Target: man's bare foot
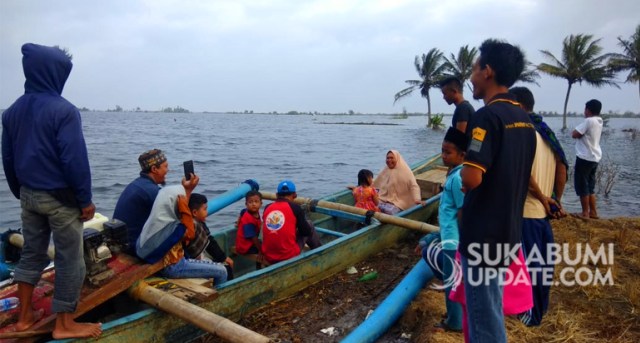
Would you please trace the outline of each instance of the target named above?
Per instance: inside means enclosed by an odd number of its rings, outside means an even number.
[[[72,317],[70,313],[58,313],[58,317],[56,321],[56,325],[52,335],[54,339],[81,338],[98,338],[102,332],[101,325],[100,323],[77,323]]]
[[[40,314],[38,319],[37,317],[37,313],[35,312],[29,307],[27,311],[23,313],[21,313],[17,323],[15,325],[15,329],[17,332],[24,331],[28,329],[35,324],[37,320],[41,319],[43,311],[38,311]]]

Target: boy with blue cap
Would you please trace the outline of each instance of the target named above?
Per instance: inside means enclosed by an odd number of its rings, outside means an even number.
[[[277,188],[277,200],[266,207],[263,214],[264,228],[263,235],[262,252],[266,260],[272,264],[292,258],[300,254],[305,243],[312,249],[320,246],[321,244],[314,227],[307,221],[304,211],[301,207],[293,202],[297,196],[295,184],[289,180],[281,181]]]

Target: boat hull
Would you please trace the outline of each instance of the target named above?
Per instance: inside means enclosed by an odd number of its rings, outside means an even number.
[[[408,235],[408,229],[386,225],[374,225],[358,232],[338,239],[322,247],[317,251],[308,251],[281,266],[277,264],[263,269],[258,272],[243,276],[228,283],[219,289],[217,299],[199,305],[207,310],[235,321],[247,314],[273,301],[288,297],[365,259],[369,256],[390,247]],[[196,338],[205,333],[191,325],[158,311],[152,311],[141,317],[136,313],[130,319],[124,318],[112,328],[108,325],[100,338],[100,342],[120,342],[131,339],[138,341],[182,341]],[[431,217],[436,212],[433,205],[408,214],[406,218],[423,220]]]
[[[218,297],[213,301],[197,304],[202,308],[235,321],[271,302],[288,297],[320,281],[338,273],[376,253],[392,246],[409,235],[411,230],[396,226],[375,222],[370,225],[331,241],[316,249],[304,252],[295,258],[247,274],[221,285],[218,289]],[[156,310],[146,310],[120,319],[116,321],[103,324],[103,334],[100,338],[100,342],[144,341],[149,342],[187,341],[202,336],[204,332],[188,323]],[[399,213],[400,217],[421,221],[428,221],[437,215],[438,197],[433,197],[426,206],[418,206]],[[222,247],[228,251],[234,242],[235,235],[234,231],[217,233],[215,237]],[[344,191],[322,199],[324,200],[345,203],[353,203],[350,191]],[[438,159],[434,157],[413,168],[416,174],[429,169],[438,164]],[[314,223],[322,223],[326,215],[314,214]]]
[[[256,271],[254,261],[241,256],[235,258],[234,273],[241,276],[216,287],[218,294],[216,299],[197,304],[202,308],[235,321],[269,303],[290,296],[320,281],[338,273],[376,253],[394,245],[410,234],[410,230],[388,224],[382,224],[374,219],[367,225],[361,224],[365,217],[339,211],[319,209],[311,214],[311,219],[321,235],[324,244],[319,248],[303,252],[300,256]],[[100,337],[100,342],[123,342],[186,341],[202,336],[204,332],[182,320],[157,310],[148,309],[114,320],[103,323],[103,333]],[[418,206],[399,213],[401,217],[426,222],[437,214],[437,198],[433,197],[426,206]],[[228,228],[213,235],[222,248],[229,254],[235,244],[236,228]],[[346,190],[321,199],[322,200],[346,204],[353,204],[353,198],[350,191]],[[440,165],[439,158],[435,156],[414,166],[413,170],[416,175]]]

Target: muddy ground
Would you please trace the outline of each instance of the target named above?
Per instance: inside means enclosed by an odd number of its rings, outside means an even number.
[[[610,243],[614,243],[615,259],[612,269],[614,284],[602,286],[558,286],[551,289],[550,308],[541,326],[530,329],[511,317],[506,320],[509,342],[640,342],[640,218],[624,218],[589,220],[570,218],[552,222],[557,243],[589,243],[593,246]],[[338,342],[359,324],[386,296],[420,258],[413,251],[416,240],[410,240],[379,253],[356,265],[357,274],[350,275],[345,272],[335,275],[289,298],[273,303],[241,320],[240,324],[280,342]],[[431,342],[446,343],[464,341],[461,334],[435,331],[433,327],[445,312],[443,294],[426,286],[405,312],[402,318],[378,342]],[[369,271],[377,271],[377,279],[361,282],[357,280]],[[200,342],[219,342],[212,336],[206,336]],[[563,264],[556,266],[556,280],[561,269]],[[593,266],[605,271],[610,266]],[[333,328],[333,333],[327,332],[328,328]]]

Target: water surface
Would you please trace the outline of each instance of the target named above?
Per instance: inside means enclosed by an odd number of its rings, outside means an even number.
[[[196,191],[213,197],[249,178],[257,179],[263,190],[274,192],[279,180],[288,179],[295,181],[300,196],[316,198],[343,189],[347,184],[356,184],[358,171],[365,167],[377,174],[384,165],[386,151],[397,148],[410,165],[438,152],[445,132],[425,129],[426,117],[412,117],[401,119],[379,115],[333,116],[192,113],[188,114],[87,112],[82,114],[85,138],[87,142],[92,173],[94,201],[99,212],[111,218],[118,196],[126,185],[139,175],[137,158],[141,152],[158,147],[166,152],[169,163],[168,185],[178,183],[182,175],[182,161],[194,160],[196,172],[202,180]],[[634,140],[629,133],[621,131],[627,128],[640,128],[640,119],[611,119],[602,141],[604,155],[603,164],[616,163],[621,169],[609,197],[599,196],[598,200],[600,216],[637,216],[640,205],[640,163],[637,152],[640,147],[640,137]],[[0,171],[0,228],[18,228],[20,224],[19,202],[9,191],[3,171]],[[213,230],[234,222],[244,203],[238,203],[209,218],[209,225]],[[572,167],[576,159],[570,132],[560,133],[562,118],[550,118],[546,121],[557,133],[566,151]],[[579,211],[579,205],[570,180],[565,191],[564,205],[571,211]],[[350,125],[346,124],[326,125],[322,123],[373,123],[398,125]],[[568,118],[568,126],[573,129],[582,118]]]

